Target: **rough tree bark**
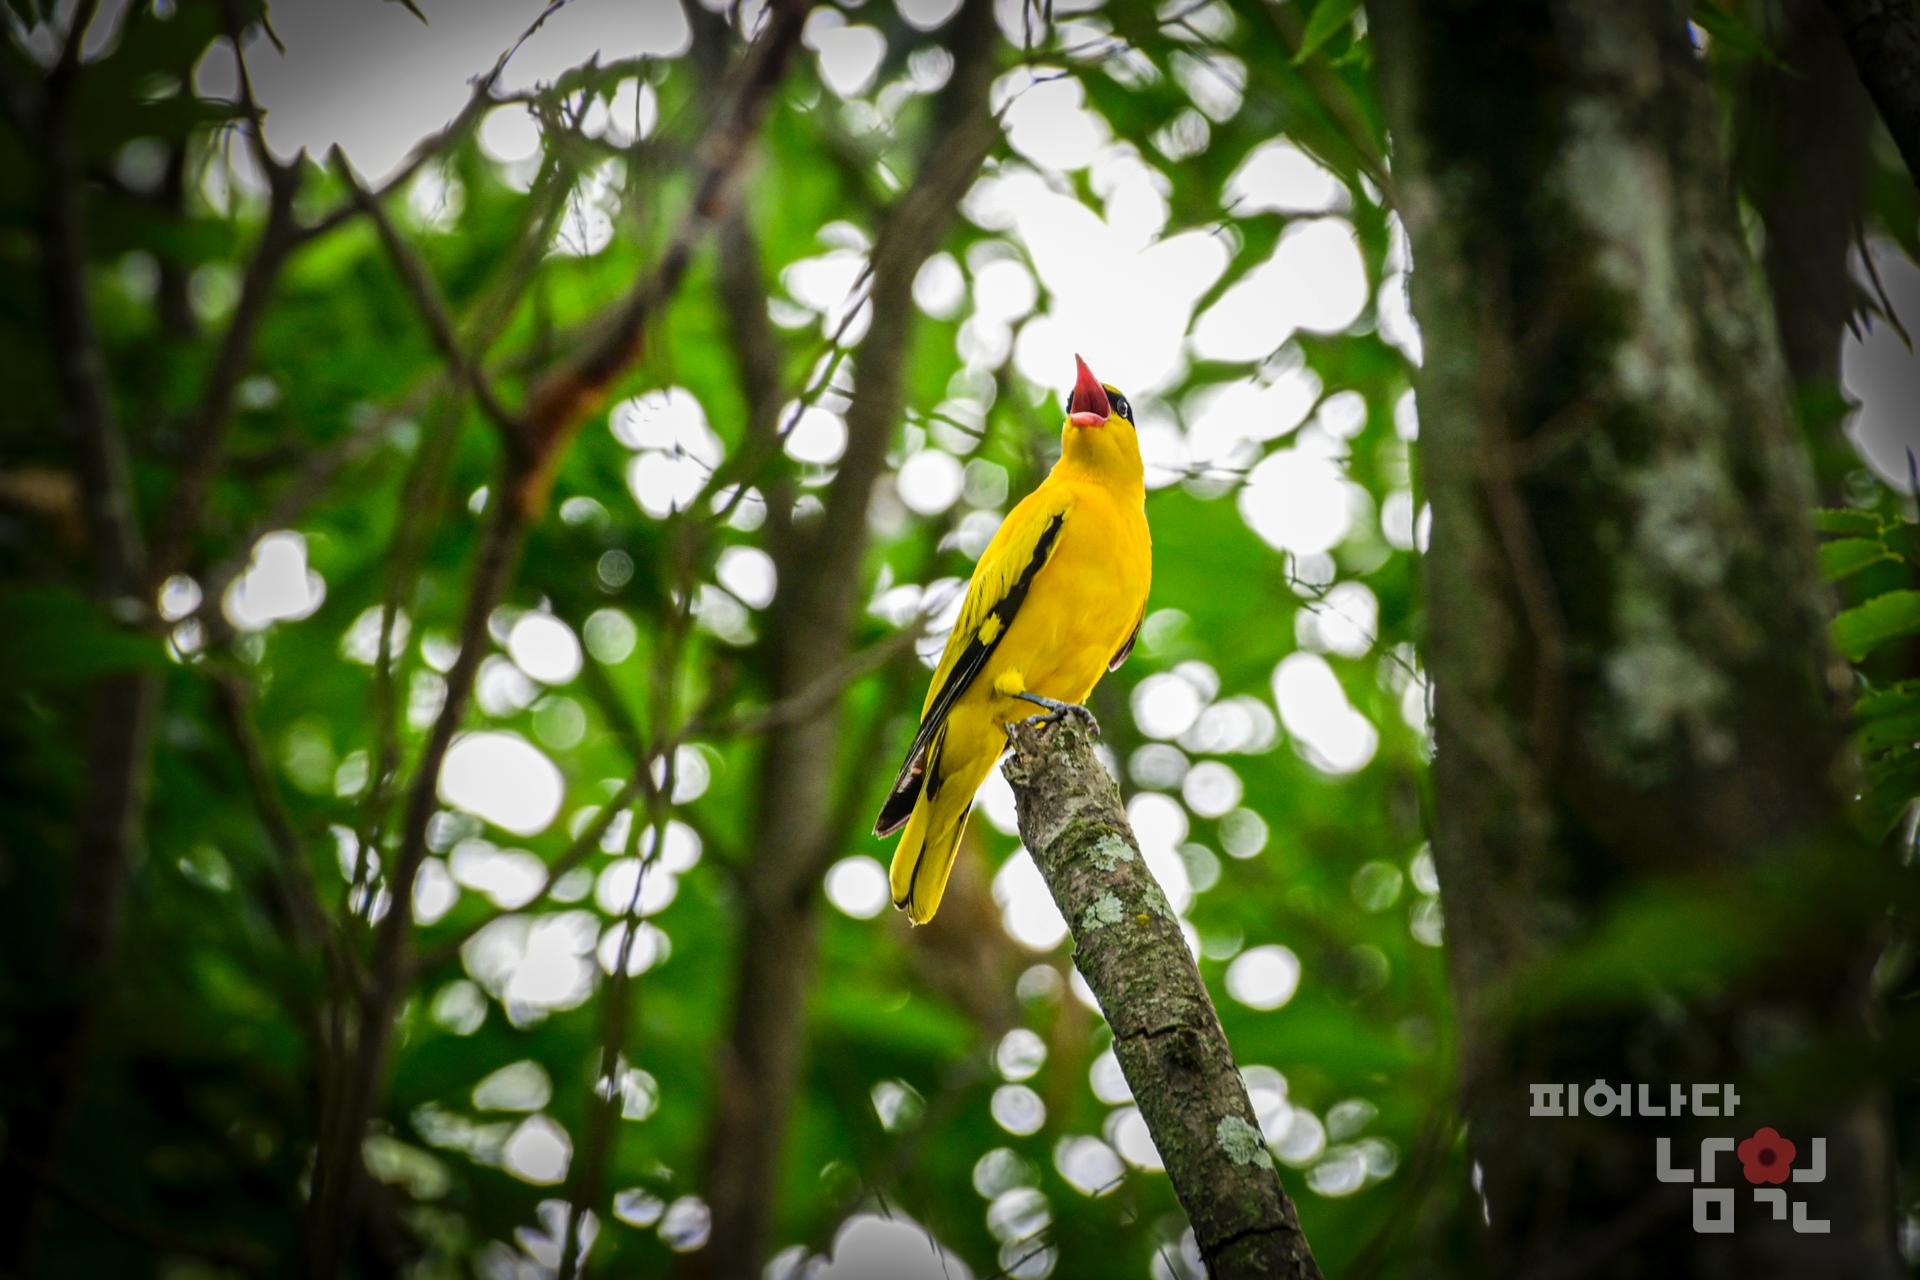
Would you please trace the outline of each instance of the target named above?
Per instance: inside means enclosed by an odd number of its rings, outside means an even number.
[[[1096,996],[1113,1032],[1113,1049],[1191,1225],[1210,1276],[1220,1280],[1242,1277],[1316,1277],[1320,1274],[1289,1198],[1283,1189],[1217,1015],[1176,917],[1138,850],[1116,784],[1094,752],[1091,731],[1072,717],[1046,727],[1017,727],[1010,735],[1013,751],[1003,770],[1016,795],[1020,833],[1073,935],[1076,965]]]
[[[1428,360],[1420,373],[1421,461],[1434,512],[1427,585],[1436,734],[1434,851],[1443,887],[1471,1147],[1482,1174],[1488,1274],[1894,1275],[1888,1149],[1862,1053],[1827,1058],[1811,1088],[1791,1089],[1782,1067],[1862,1038],[1865,975],[1877,914],[1846,886],[1872,880],[1870,855],[1847,828],[1844,730],[1813,553],[1808,469],[1791,423],[1777,334],[1751,282],[1704,70],[1686,40],[1686,6],[1661,0],[1567,0],[1543,9],[1459,0],[1369,0]],[[1695,1234],[1690,1188],[1656,1180],[1656,1136],[1691,1154],[1703,1135],[1740,1139],[1761,1123],[1826,1143],[1826,1181],[1790,1187],[1832,1233],[1799,1235],[1741,1191],[1734,1235]],[[1735,1119],[1530,1118],[1530,1083],[1736,1083],[1744,1098]],[[1602,967],[1591,962],[1631,919],[1644,942]],[[1679,902],[1693,909],[1652,923],[1646,905]]]
[[[844,834],[833,803],[835,770],[841,744],[839,699],[818,714],[772,729],[761,761],[755,858],[743,881],[742,932],[729,1032],[718,1053],[716,1107],[708,1144],[707,1197],[712,1214],[709,1244],[683,1262],[689,1275],[728,1277],[757,1275],[768,1253],[787,1129],[804,1052],[808,995],[814,974],[820,878]],[[847,416],[848,443],[816,524],[790,528],[781,559],[771,624],[772,702],[795,696],[852,653],[871,499],[904,406],[904,372],[915,311],[911,285],[925,259],[938,249],[996,134],[988,97],[996,67],[997,30],[988,0],[967,0],[945,34],[956,68],[935,104],[934,124],[913,183],[887,215],[871,255],[871,325],[853,355],[856,396]]]

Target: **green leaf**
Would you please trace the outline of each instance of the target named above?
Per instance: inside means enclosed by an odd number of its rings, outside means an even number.
[[[1909,747],[1920,743],[1920,710],[1910,710],[1905,713],[1878,718],[1862,726],[1860,734],[1860,746],[1869,753],[1875,753],[1895,747]]]
[[[1908,522],[1895,522],[1884,531],[1882,541],[1891,554],[1920,566],[1920,525]]]
[[[1821,571],[1828,581],[1840,581],[1874,564],[1894,558],[1886,546],[1873,538],[1844,537],[1822,544],[1818,549]]]
[[[1350,21],[1355,11],[1359,8],[1360,0],[1319,0],[1306,26],[1293,64],[1297,66],[1303,64],[1331,37]]]
[[[1920,681],[1907,680],[1872,690],[1859,698],[1855,710],[1859,719],[1868,720],[1902,713],[1911,710],[1920,710]]]
[[[1886,641],[1920,633],[1920,591],[1901,590],[1884,593],[1854,608],[1843,611],[1832,623],[1832,636],[1835,643],[1849,659],[1857,661]]]
[[[1873,512],[1848,509],[1827,509],[1818,509],[1815,514],[1816,528],[1823,533],[1876,537],[1882,530],[1881,518]]]

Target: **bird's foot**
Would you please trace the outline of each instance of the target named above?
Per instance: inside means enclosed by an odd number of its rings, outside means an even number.
[[[1097,736],[1100,732],[1099,725],[1092,712],[1084,705],[1065,702],[1027,691],[1013,695],[1018,698],[1046,709],[1046,714],[1030,717],[1023,723],[1035,727],[1053,724],[1068,716],[1078,719],[1082,725]]]

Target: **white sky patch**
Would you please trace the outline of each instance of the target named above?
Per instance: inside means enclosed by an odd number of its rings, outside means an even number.
[[[651,391],[618,403],[609,416],[609,429],[622,444],[637,451],[627,468],[627,486],[642,510],[658,519],[685,507],[696,498],[723,457],[725,447],[708,424],[704,408],[693,394],[680,386]]]
[[[798,260],[784,269],[781,280],[788,293],[803,307],[819,315],[818,328],[824,337],[841,333],[841,341],[849,345],[857,343],[864,334],[870,315],[863,279],[868,259],[864,249],[838,248],[814,257]],[[867,316],[848,319],[849,313],[858,310],[869,312]]]
[[[777,569],[771,557],[760,548],[745,546],[730,546],[720,553],[716,567],[718,582],[751,608],[763,609],[773,601],[777,585]]]
[[[1038,1034],[1027,1028],[1015,1028],[1002,1037],[995,1050],[994,1057],[996,1068],[1005,1080],[1016,1082],[1031,1078],[1045,1062],[1047,1055],[1046,1043]]]
[[[918,30],[929,31],[945,24],[959,9],[961,0],[894,0],[894,6],[905,21]]]
[[[267,118],[266,133],[273,152],[288,159],[302,148],[317,156],[338,142],[368,181],[376,184],[401,164],[415,142],[449,122],[468,100],[471,78],[483,73],[528,27],[531,12],[523,5],[455,0],[419,0],[429,22],[425,24],[400,5],[337,5],[324,0],[282,0],[273,7],[274,30],[286,46],[284,55],[260,32],[245,42],[248,66]],[[679,0],[651,0],[638,6],[577,4],[559,7],[511,59],[497,88],[504,94],[547,83],[598,54],[603,63],[634,56],[674,57],[688,50],[692,33]],[[231,99],[238,81],[234,61],[230,53],[209,57],[195,80],[200,92]],[[354,66],[352,93],[340,93],[339,66]]]
[[[838,910],[855,919],[871,919],[880,915],[890,903],[891,893],[886,870],[876,859],[863,855],[853,855],[838,861],[826,872],[825,889],[829,900]]]
[[[1089,1086],[1096,1099],[1111,1106],[1124,1105],[1132,1102],[1133,1096],[1115,1055],[1109,1047],[1096,1057],[1089,1070]]]
[[[449,854],[448,864],[453,882],[486,895],[495,905],[504,909],[517,909],[533,901],[545,883],[545,865],[532,854],[521,850],[501,850],[485,840],[474,838],[461,841]]]
[[[536,1185],[554,1185],[564,1181],[572,1154],[571,1142],[565,1130],[546,1115],[535,1115],[522,1122],[507,1140],[501,1154],[502,1162],[507,1171],[521,1180]]]
[[[913,292],[916,303],[924,313],[937,319],[949,319],[957,314],[966,297],[966,281],[956,260],[944,251],[931,256],[923,263],[916,276]]]
[[[1039,1095],[1033,1090],[1022,1084],[1006,1084],[996,1089],[991,1099],[990,1110],[996,1122],[1006,1131],[1017,1136],[1026,1136],[1038,1131],[1045,1124],[1046,1107]]]
[[[615,221],[624,202],[625,165],[615,157],[592,168],[573,186],[555,230],[552,245],[553,251],[566,256],[585,257],[597,254],[611,244],[615,231]]]
[[[589,136],[600,137],[617,147],[628,147],[636,140],[650,137],[658,124],[658,95],[652,85],[631,77],[621,80],[609,100],[597,98],[589,105],[582,127]]]
[[[277,621],[302,619],[314,613],[325,600],[325,579],[308,567],[306,539],[296,531],[279,531],[265,535],[255,545],[248,567],[227,590],[223,605],[228,620],[241,631],[259,631]]]
[[[793,418],[793,404],[783,407],[780,419],[783,426],[791,419],[794,425],[787,435],[784,446],[787,454],[796,461],[818,465],[830,465],[838,461],[846,448],[847,432],[844,418],[819,404],[809,406],[800,412],[797,419]]]
[[[988,779],[976,795],[976,811],[985,814],[989,822],[1003,834],[1017,834],[1017,803],[1011,788],[999,769],[990,772]]]
[[[710,427],[703,407],[693,393],[680,386],[649,391],[616,404],[609,417],[609,426],[616,439],[631,449],[651,449],[686,453],[711,467],[719,464],[724,452],[722,442]]]
[[[481,149],[491,160],[504,165],[518,165],[537,158],[541,149],[540,128],[530,108],[524,104],[515,103],[493,108],[482,120],[478,136]]]
[[[1378,632],[1378,603],[1372,591],[1360,582],[1348,581],[1335,584],[1320,601],[1308,601],[1296,615],[1296,633],[1303,647],[1353,658],[1364,656],[1373,646]]]
[[[923,516],[937,515],[952,506],[960,497],[964,486],[964,471],[958,460],[942,450],[928,449],[913,454],[899,469],[896,481],[901,500],[911,511]]]
[[[1103,1128],[1106,1140],[1130,1164],[1140,1168],[1156,1171],[1165,1168],[1143,1117],[1136,1106],[1128,1106],[1111,1112]]]
[[[871,86],[887,48],[885,37],[872,26],[848,23],[837,9],[819,8],[808,17],[803,33],[803,43],[815,52],[821,79],[831,91],[844,99],[865,93]]]
[[[1188,424],[1186,448],[1195,465],[1230,466],[1243,464],[1251,453],[1251,445],[1285,436],[1303,423],[1321,395],[1322,381],[1302,360],[1295,360],[1264,384],[1253,379],[1206,386],[1188,396],[1183,407]]]
[[[1067,936],[1067,926],[1030,855],[1022,849],[1006,861],[994,877],[992,888],[994,899],[1001,908],[1003,926],[1008,934],[1023,945],[1035,951],[1051,951]]]
[[[643,874],[641,858],[619,858],[607,864],[598,877],[595,889],[595,903],[609,916],[624,916],[633,902],[637,883],[639,889],[638,914],[644,917],[656,914],[669,905],[677,895],[678,876],[662,865],[646,865]]]
[[[517,734],[500,730],[464,734],[449,748],[439,780],[440,799],[517,835],[528,836],[544,831],[558,814],[565,787],[558,768],[537,748]]]
[[[1347,482],[1337,464],[1329,459],[1298,448],[1273,451],[1252,468],[1236,499],[1242,515],[1254,532],[1274,548],[1301,556],[1329,551],[1345,537],[1351,525],[1352,511]]]
[[[815,1263],[804,1270],[781,1270],[778,1257],[768,1271],[777,1280],[804,1275],[810,1280],[867,1280],[884,1275],[892,1280],[973,1280],[974,1274],[964,1261],[931,1238],[926,1228],[896,1212],[884,1217],[873,1214],[854,1214],[837,1230],[826,1263]],[[805,1259],[792,1259],[793,1266]]]
[[[1143,679],[1132,691],[1131,705],[1136,725],[1151,738],[1175,739],[1194,725],[1206,703],[1193,684],[1175,673],[1159,673]]]
[[[589,911],[576,910],[541,916],[510,915],[488,924],[462,947],[462,958],[470,977],[505,1004],[510,1022],[519,1028],[531,1024],[551,1010],[577,1007],[593,992],[593,951],[599,936],[599,920]]]
[[[553,615],[535,610],[523,614],[514,622],[507,641],[508,652],[520,669],[534,679],[551,686],[569,683],[579,672],[582,665],[581,647],[571,628]]]
[[[1209,359],[1229,361],[1259,360],[1274,352],[1297,329],[1326,334],[1341,332],[1358,320],[1368,301],[1368,278],[1353,229],[1343,218],[1327,217],[1293,223],[1283,232],[1272,256],[1233,285],[1198,320],[1191,339],[1196,352]]]
[[[1273,688],[1281,720],[1311,764],[1328,773],[1339,775],[1355,772],[1371,760],[1378,744],[1378,735],[1372,724],[1352,707],[1329,664],[1317,654],[1295,652],[1285,657],[1274,671]]]
[[[1059,76],[1059,68],[1036,67],[1018,69],[1002,77],[994,86],[992,100],[996,108],[1010,101],[1003,118],[1008,140],[1013,149],[1043,169],[1065,172],[1085,168],[1092,160],[1095,152],[1111,135],[1105,120],[1084,106],[1085,88],[1078,80]]]
[[[1229,121],[1238,111],[1243,100],[1247,78],[1244,65],[1235,56],[1212,50],[1192,53],[1176,51],[1171,60],[1174,74],[1200,111],[1210,120],[1217,123]]]
[[[1013,350],[1017,371],[1039,386],[1065,389],[1071,382],[1076,352],[1136,401],[1172,383],[1183,370],[1182,344],[1194,303],[1226,267],[1228,249],[1217,237],[1195,230],[1160,239],[1167,217],[1162,178],[1147,168],[1129,146],[1121,144],[1102,150],[1093,162],[1093,186],[1103,195],[1103,211],[1096,211],[1025,166],[1010,165],[977,181],[964,203],[968,218],[985,228],[1011,231],[1025,246],[1048,297],[1045,309],[1023,326]],[[1115,289],[1124,282],[1124,306],[1116,303]]]
[[[1218,761],[1203,761],[1190,769],[1181,784],[1182,795],[1188,806],[1196,815],[1207,818],[1218,818],[1237,807],[1243,795],[1243,784],[1231,767]]]
[[[416,877],[413,895],[413,913],[416,921],[423,925],[429,925],[444,917],[458,901],[460,891],[453,881],[444,862],[437,858],[427,857],[422,862]]]
[[[1011,257],[999,256],[986,262],[975,271],[973,289],[975,314],[1002,324],[1023,318],[1034,310],[1038,297],[1037,289],[1033,276],[1021,262]]]
[[[1907,449],[1920,453],[1920,430],[1914,419],[1915,388],[1920,387],[1920,357],[1884,319],[1870,318],[1861,334],[1846,333],[1842,346],[1841,379],[1845,394],[1860,406],[1847,424],[1847,433],[1868,463],[1897,490],[1909,489]],[[1877,241],[1869,247],[1876,270],[1897,314],[1904,318],[1911,329],[1920,310],[1920,267],[1916,267],[1897,246]],[[1853,266],[1856,279],[1865,276],[1856,254]]]
[[[1310,213],[1336,212],[1347,207],[1350,201],[1344,185],[1326,168],[1288,141],[1272,141],[1254,148],[1226,183],[1225,203],[1237,216],[1259,212]]]
[[[681,1196],[669,1204],[660,1219],[659,1234],[663,1243],[676,1252],[691,1252],[704,1246],[710,1236],[711,1213],[705,1202],[696,1196]]]
[[[1125,1167],[1117,1153],[1106,1142],[1091,1136],[1082,1135],[1063,1139],[1056,1145],[1054,1153],[1055,1167],[1063,1179],[1084,1195],[1094,1195],[1113,1190],[1113,1185],[1124,1173]]]
[[[1225,981],[1229,995],[1237,1001],[1255,1010],[1268,1011],[1280,1008],[1290,1000],[1297,990],[1301,974],[1300,960],[1290,948],[1276,944],[1251,948],[1241,953],[1228,966]]]
[[[631,976],[639,976],[670,956],[670,940],[664,931],[650,922],[640,923],[632,944],[627,953],[627,973]],[[629,924],[623,920],[610,925],[602,934],[596,950],[596,959],[602,972],[610,974],[616,969]]]
[[[545,1107],[552,1097],[552,1083],[547,1071],[539,1064],[531,1060],[522,1060],[498,1069],[482,1079],[472,1090],[472,1104],[476,1110],[500,1110],[533,1112]]]

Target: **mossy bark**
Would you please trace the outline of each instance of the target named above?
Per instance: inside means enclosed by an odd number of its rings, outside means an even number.
[[[1114,782],[1094,752],[1089,730],[1071,717],[1043,728],[1015,728],[1005,774],[1017,797],[1020,832],[1075,940],[1075,961],[1113,1029],[1114,1050],[1212,1276],[1222,1280],[1244,1277],[1311,1277],[1320,1275],[1291,1203],[1282,1187],[1224,1033],[1174,912],[1141,857]]]
[[[1740,235],[1713,101],[1679,3],[1570,0],[1542,7],[1441,0],[1368,0],[1428,361],[1419,376],[1420,464],[1434,515],[1426,572],[1435,703],[1434,841],[1461,1032],[1466,1116],[1485,1201],[1490,1274],[1549,1267],[1612,1275],[1896,1275],[1887,1140],[1865,1054],[1865,980],[1876,924],[1872,854],[1846,827],[1845,675],[1825,645],[1826,600],[1814,566],[1809,468],[1793,427],[1777,334]],[[1734,1235],[1696,1234],[1690,1188],[1657,1181],[1655,1137],[1686,1153],[1701,1136],[1744,1137],[1761,1123],[1827,1145],[1827,1179],[1790,1188],[1832,1231],[1800,1235],[1742,1194]],[[1745,1099],[1734,1119],[1529,1117],[1531,1083],[1736,1083]]]

